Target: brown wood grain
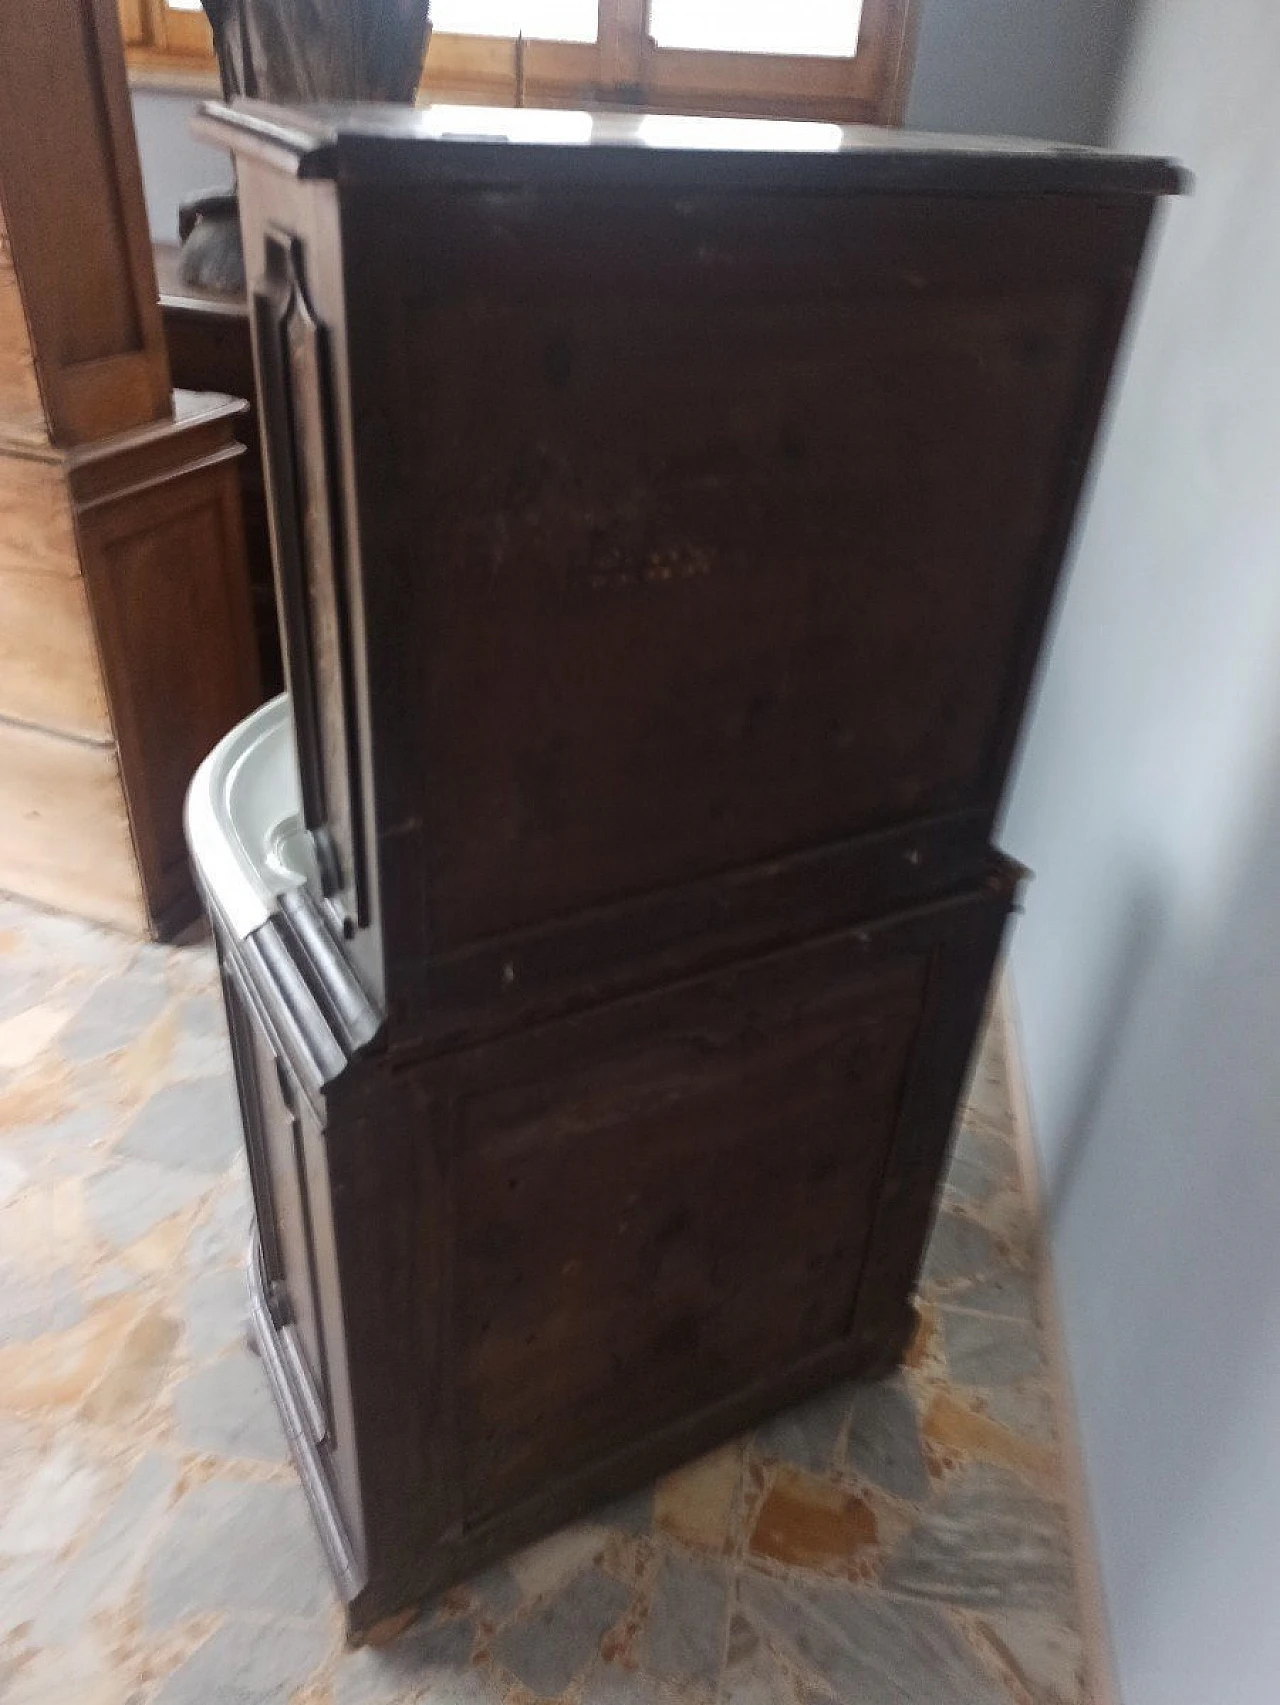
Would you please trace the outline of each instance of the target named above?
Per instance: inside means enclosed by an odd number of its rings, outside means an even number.
[[[88,739],[110,740],[110,720],[83,583],[78,577],[58,577],[11,567],[0,571],[0,715]]]
[[[11,570],[65,577],[79,576],[79,563],[72,503],[68,487],[66,464],[56,453],[43,455],[21,453],[0,443],[0,572]]]
[[[13,69],[0,80],[0,195],[12,258],[21,286],[47,418],[56,443],[74,444],[168,414],[169,380],[115,0],[9,0],[0,11],[0,64]]]
[[[7,235],[0,207],[0,432],[38,442],[47,439],[47,427],[36,375],[29,333]]]
[[[142,894],[114,748],[0,721],[0,887],[57,909],[72,911],[135,934],[148,932],[149,920]]]

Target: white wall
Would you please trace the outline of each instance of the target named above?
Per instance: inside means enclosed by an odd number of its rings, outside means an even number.
[[[1052,1221],[1054,1254],[1123,1705],[1276,1705],[1280,1698],[1280,940],[1280,9],[1273,0],[1150,0],[1135,37],[1113,139],[1120,147],[1177,154],[1196,172],[1196,195],[1170,209],[1006,822],[1005,844],[1038,871],[1013,947],[1013,976]]]
[[[1131,0],[921,0],[918,51],[906,121],[914,128],[950,132],[1026,135],[1071,142],[1098,141],[1110,107]],[[176,237],[177,204],[182,197],[230,180],[224,158],[190,138],[188,125],[198,103],[194,97],[138,88],[134,93],[134,110],[153,236],[162,240]]]
[[[1096,143],[1105,131],[1132,10],[1130,0],[917,0],[919,25],[916,63],[906,117],[912,128],[972,134],[1017,135],[1069,142]]]
[[[152,236],[157,240],[176,241],[178,203],[185,197],[207,189],[230,187],[233,178],[227,154],[196,141],[190,132],[190,122],[200,102],[195,97],[136,87],[133,92],[133,112]]]

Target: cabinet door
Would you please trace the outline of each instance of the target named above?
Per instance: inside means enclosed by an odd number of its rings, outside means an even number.
[[[435,1070],[440,1087],[452,1075],[456,1243],[454,1291],[461,1477],[469,1515],[476,1518],[726,1403],[767,1410],[771,1391],[815,1368],[833,1374],[893,1359],[905,1342],[910,1294],[955,1107],[1009,897],[1001,886],[866,928],[841,933],[484,1047]]]
[[[322,1128],[283,1057],[257,1015],[235,972],[226,968],[223,977],[241,1098],[268,1308],[291,1373],[294,1391],[315,1444],[330,1437],[332,1414],[313,1225],[313,1194],[323,1188]]]

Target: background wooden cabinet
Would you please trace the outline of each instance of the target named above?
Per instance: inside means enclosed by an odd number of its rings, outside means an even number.
[[[172,393],[114,0],[14,0],[0,9],[0,821],[0,887],[131,930],[162,934],[188,923],[197,909],[182,837],[182,801],[191,772],[215,740],[258,701],[235,463],[242,453],[234,428],[247,405],[227,396]]]

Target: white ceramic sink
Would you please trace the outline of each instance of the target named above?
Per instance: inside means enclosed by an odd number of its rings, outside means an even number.
[[[233,935],[242,939],[269,919],[282,893],[307,884],[320,893],[310,841],[301,823],[299,790],[288,694],[283,694],[267,703],[231,730],[200,765],[189,787],[185,809],[186,840],[203,885],[217,905]]]

